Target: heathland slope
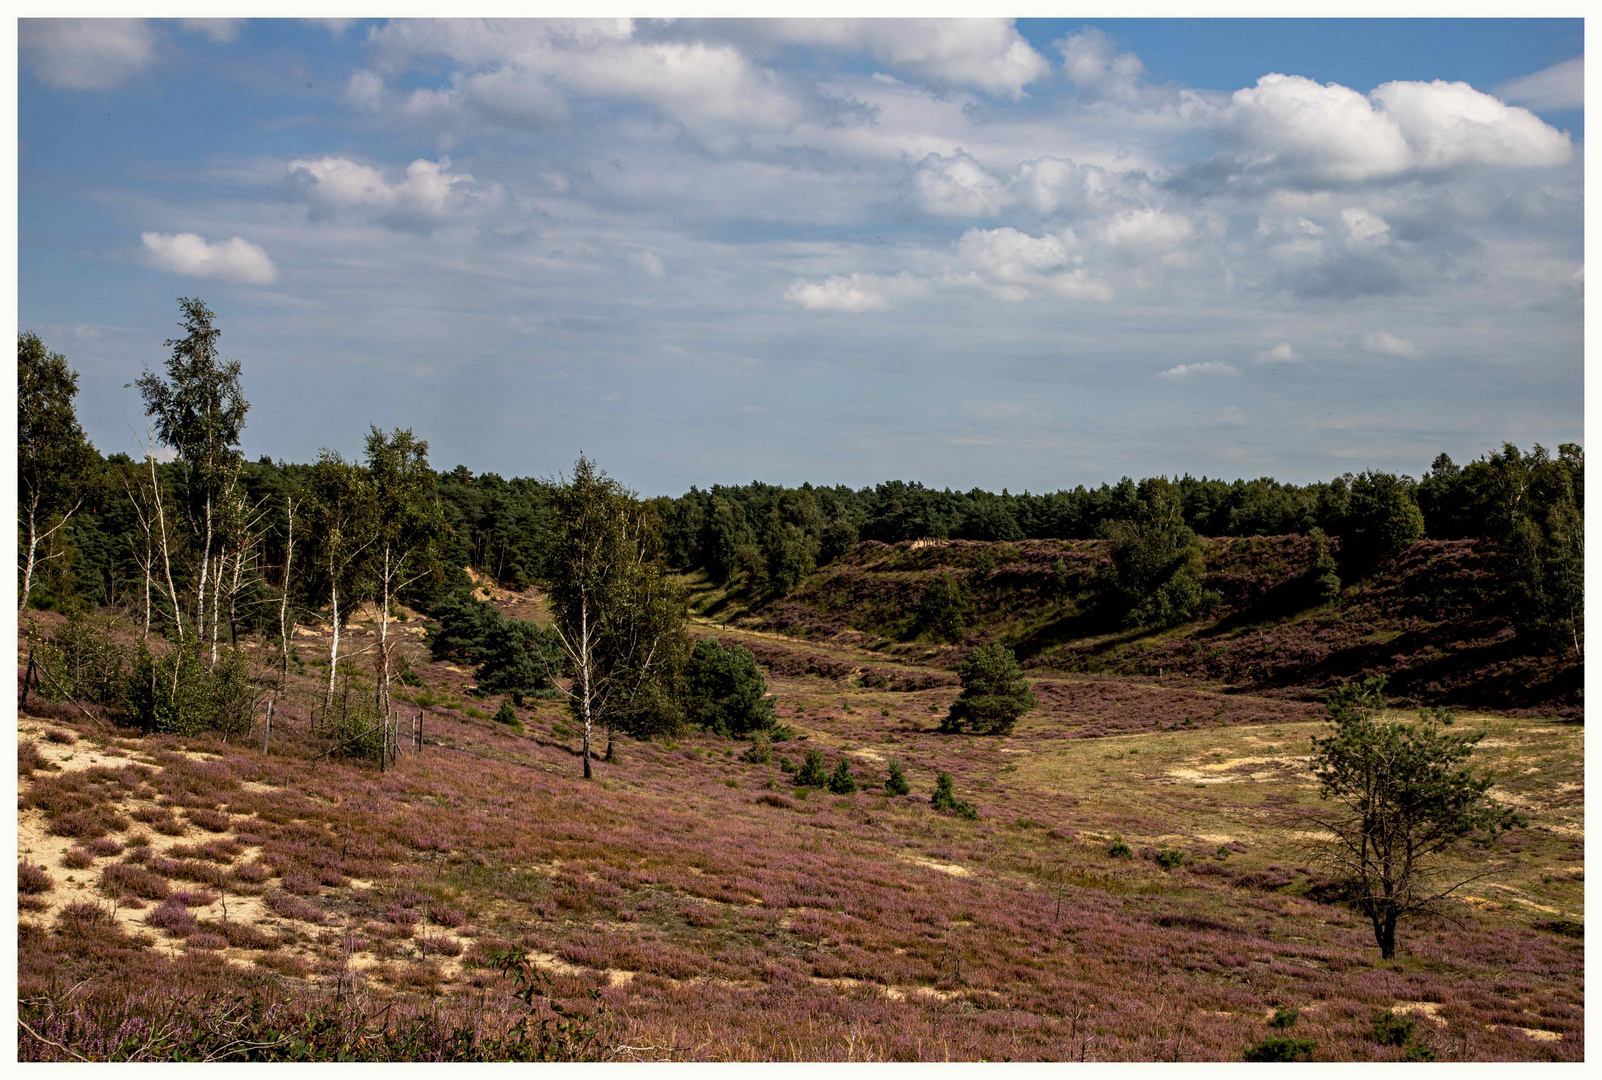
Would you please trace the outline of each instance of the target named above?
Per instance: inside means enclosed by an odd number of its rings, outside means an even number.
[[[1374,1041],[1373,1016],[1387,1009],[1416,1021],[1415,1045],[1442,1059],[1583,1060],[1583,730],[1556,717],[1462,717],[1489,730],[1479,760],[1500,775],[1495,794],[1528,810],[1532,823],[1492,851],[1460,855],[1499,874],[1465,891],[1452,917],[1408,923],[1396,961],[1380,963],[1371,932],[1306,865],[1293,811],[1317,799],[1301,759],[1322,712],[1314,703],[1140,676],[1032,671],[1039,706],[1006,737],[947,736],[936,724],[957,693],[950,670],[850,644],[701,626],[758,651],[782,722],[796,733],[767,764],[744,759],[749,744],[698,733],[668,743],[619,740],[617,757],[581,781],[575,731],[555,701],[513,706],[520,730],[488,719],[503,700],[474,697],[467,672],[431,660],[407,621],[403,649],[417,677],[406,709],[424,717],[422,746],[407,746],[392,768],[326,756],[331,740],[312,725],[327,635],[307,627],[299,639],[306,663],[277,702],[272,740],[137,734],[96,711],[29,697],[19,722],[22,886],[18,968],[22,1058],[206,1056],[248,1044],[290,1054],[301,1036],[324,1054],[450,1058],[526,1013],[494,959],[511,953],[551,979],[534,1017],[553,1020],[552,1005],[590,1016],[596,1039],[567,1049],[610,1059],[1239,1059],[1277,1005],[1302,1011],[1295,1035],[1312,1041],[1319,1060],[1399,1060],[1404,1049]],[[798,763],[809,749],[848,767],[862,787],[849,795],[795,787],[777,759]],[[978,808],[974,820],[935,813],[928,798],[940,771]],[[890,759],[902,761],[913,793],[890,797],[881,786]],[[346,648],[370,645],[371,627],[354,626]],[[537,598],[506,596],[502,604],[538,611]]]
[[[1107,542],[1094,540],[997,542],[924,540],[891,544],[864,542],[814,573],[786,597],[758,604],[733,617],[733,624],[821,641],[839,641],[949,669],[974,645],[996,640],[1009,644],[1034,669],[1146,676],[1274,694],[1317,692],[1346,679],[1384,673],[1398,699],[1506,711],[1528,710],[1579,717],[1584,666],[1573,653],[1533,648],[1516,631],[1506,573],[1497,573],[1501,555],[1492,543],[1478,539],[1417,541],[1361,579],[1347,584],[1332,603],[1313,601],[1306,580],[1314,553],[1308,536],[1214,538],[1205,544],[1203,587],[1218,595],[1217,605],[1203,620],[1162,631],[1125,630],[1102,609],[1100,583],[1110,564]],[[959,589],[966,602],[958,635],[937,635],[920,617],[920,600],[932,581],[942,576]]]

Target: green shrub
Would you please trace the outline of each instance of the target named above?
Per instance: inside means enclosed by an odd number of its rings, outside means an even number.
[[[1277,1006],[1273,1015],[1268,1022],[1269,1026],[1278,1029],[1288,1029],[1295,1026],[1299,1018],[1299,1009],[1289,1008],[1285,1006]]]
[[[1157,850],[1153,857],[1155,862],[1165,871],[1169,871],[1183,864],[1185,860],[1184,854],[1176,849],[1164,848]]]
[[[970,803],[956,799],[954,794],[953,779],[949,773],[942,772],[937,775],[936,789],[931,799],[931,805],[937,811],[951,813],[962,818],[973,819],[977,817],[977,811]]]
[[[742,760],[748,763],[761,765],[770,763],[772,755],[771,748],[771,742],[766,734],[759,732],[752,737],[751,746],[747,748],[741,756]]]
[[[1243,1060],[1249,1062],[1282,1062],[1309,1061],[1316,1044],[1313,1040],[1298,1039],[1283,1035],[1272,1035],[1257,1044],[1246,1048],[1243,1055]]]
[[[696,642],[686,671],[684,708],[688,719],[699,726],[725,736],[768,730],[775,725],[774,703],[766,694],[766,684],[753,655],[739,644],[726,648],[715,638],[705,637]]]
[[[828,782],[828,778],[824,771],[823,756],[819,750],[808,750],[804,764],[796,774],[795,782],[798,786],[815,787],[822,787]]]
[[[384,735],[381,725],[384,718],[377,708],[372,689],[360,680],[353,680],[347,677],[325,718],[327,732],[335,741],[334,756],[360,760],[379,761],[384,750]]]
[[[857,785],[849,769],[847,761],[843,758],[838,763],[836,769],[828,781],[828,788],[832,793],[843,795],[851,794],[857,791]]]
[[[797,770],[794,763],[791,759],[784,757],[778,757],[778,764],[782,772],[789,773],[793,773]]]
[[[915,619],[919,628],[940,640],[954,640],[962,636],[969,602],[966,588],[960,578],[941,574],[927,584],[921,594]]]
[[[1372,1038],[1382,1045],[1401,1046],[1407,1043],[1413,1036],[1416,1025],[1415,1021],[1405,1016],[1399,1016],[1389,1009],[1374,1015],[1372,1023]]]
[[[896,760],[891,760],[888,767],[888,775],[884,785],[884,790],[888,795],[897,796],[907,795],[910,791],[910,787],[904,775],[901,763]]]
[[[1403,1056],[1404,1061],[1413,1062],[1431,1062],[1436,1060],[1434,1051],[1428,1047],[1417,1042],[1408,1043]]]
[[[950,733],[969,731],[991,734],[1005,734],[1011,731],[1018,718],[1037,704],[1012,650],[998,642],[973,649],[957,668],[964,689],[940,727],[942,731]]]
[[[142,640],[137,646],[132,664],[122,683],[122,701],[134,724],[147,731],[190,736],[209,729],[235,735],[249,729],[254,701],[247,656],[241,649],[224,650],[214,668],[195,654],[192,639],[187,639],[157,655]]]
[[[1120,838],[1116,838],[1110,846],[1108,850],[1108,855],[1114,858],[1133,859],[1133,852],[1129,845]]]
[[[508,726],[521,731],[523,726],[510,701],[503,701],[493,718],[496,723]]]
[[[49,673],[52,678],[40,680],[39,693],[48,700],[59,701],[68,696],[80,701],[104,705],[119,701],[129,666],[129,649],[112,638],[109,623],[76,613],[45,644],[37,660]]]

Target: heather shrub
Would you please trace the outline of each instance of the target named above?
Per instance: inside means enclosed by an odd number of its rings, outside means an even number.
[[[688,721],[724,736],[739,735],[766,730],[774,726],[776,718],[772,699],[766,696],[766,683],[751,652],[738,645],[726,648],[716,638],[704,637],[696,641],[685,672],[684,710]]]
[[[425,956],[431,954],[454,957],[461,955],[464,949],[459,941],[448,935],[430,935],[426,934],[416,939],[420,952]]]
[[[193,932],[187,935],[186,942],[189,949],[221,950],[227,947],[229,943],[225,936],[207,932]]]
[[[429,920],[436,925],[450,928],[461,927],[466,921],[466,916],[462,911],[442,904],[434,904],[429,907]]]
[[[828,777],[824,770],[823,757],[821,751],[813,749],[807,752],[805,762],[797,772],[795,778],[796,786],[815,787],[823,787],[828,781]]]
[[[1005,734],[1011,731],[1017,720],[1037,703],[1011,649],[998,642],[973,649],[957,668],[963,691],[940,726],[943,732],[970,731],[991,734]]]
[[[970,803],[956,799],[951,774],[942,772],[937,775],[936,789],[931,798],[931,805],[936,811],[953,814],[959,817],[970,819],[977,818],[977,811]]]
[[[263,901],[265,907],[270,911],[284,918],[321,924],[326,922],[328,918],[327,913],[317,906],[281,890],[267,894]]]
[[[1298,1039],[1283,1035],[1271,1035],[1259,1043],[1246,1048],[1243,1054],[1243,1060],[1249,1062],[1282,1062],[1309,1061],[1316,1044],[1313,1040]]]
[[[910,786],[905,778],[902,765],[898,760],[891,759],[888,766],[888,775],[884,785],[884,791],[890,796],[904,796],[910,792]]]
[[[130,824],[127,818],[111,810],[99,806],[88,809],[74,811],[59,815],[51,820],[47,831],[52,835],[81,840],[93,840],[105,836],[108,832],[125,830]]]
[[[115,897],[128,894],[151,900],[165,900],[169,893],[169,885],[164,877],[152,871],[123,863],[109,865],[101,872],[100,885],[101,891],[107,895]]]
[[[185,905],[169,898],[161,903],[143,919],[146,924],[161,930],[169,936],[176,937],[185,937],[194,932],[198,922]]]
[[[1371,1030],[1373,1039],[1381,1045],[1402,1046],[1412,1038],[1417,1023],[1410,1018],[1397,1015],[1390,1009],[1375,1014],[1372,1021]]]
[[[37,770],[43,770],[48,766],[48,762],[40,752],[35,741],[31,740],[18,743],[18,773],[19,777],[27,776]]]
[[[844,795],[854,793],[857,789],[857,785],[849,770],[849,766],[846,760],[842,757],[828,782],[828,788],[833,794]]]
[[[768,736],[762,732],[758,732],[753,735],[751,744],[741,756],[742,761],[752,764],[768,764],[771,760],[771,742]]]
[[[63,855],[60,861],[60,865],[69,869],[84,869],[93,865],[94,855],[85,848],[79,846],[70,849]]]
[[[54,881],[44,867],[24,862],[19,862],[17,874],[18,892],[22,894],[39,894],[51,891],[54,886]]]
[[[228,814],[204,807],[185,810],[185,816],[193,823],[210,832],[219,833],[228,831],[231,826],[231,820]]]
[[[72,731],[64,729],[49,729],[45,735],[46,741],[57,745],[74,745],[77,741],[77,737]]]

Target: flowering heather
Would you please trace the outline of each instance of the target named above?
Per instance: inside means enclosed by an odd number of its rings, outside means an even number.
[[[54,887],[54,882],[50,874],[42,867],[25,862],[19,862],[17,872],[18,892],[24,894],[40,894],[48,892]]]
[[[764,649],[778,718],[797,736],[772,751],[799,762],[811,750],[863,780],[899,761],[910,795],[796,789],[777,764],[741,759],[746,744],[693,733],[669,745],[622,739],[590,785],[580,781],[576,739],[556,733],[560,704],[531,701],[526,734],[448,708],[470,681],[407,640],[408,660],[440,705],[425,705],[427,745],[388,768],[319,756],[329,744],[309,723],[317,688],[295,682],[275,711],[273,744],[163,735],[123,740],[83,727],[74,753],[117,747],[135,766],[35,773],[21,783],[24,819],[41,839],[25,866],[102,838],[50,836],[49,824],[70,814],[123,814],[154,833],[91,870],[103,915],[63,911],[96,895],[19,865],[19,890],[43,876],[17,927],[22,1060],[244,1056],[417,1060],[561,1057],[615,1060],[1234,1060],[1275,1033],[1313,1042],[1314,1060],[1394,1060],[1427,1050],[1438,1060],[1583,1060],[1583,731],[1551,718],[1459,717],[1490,732],[1477,757],[1537,826],[1460,861],[1503,870],[1446,917],[1404,925],[1395,962],[1380,963],[1370,930],[1311,867],[1284,821],[1317,799],[1302,762],[1323,710],[1310,700],[1230,691],[1207,681],[1029,670],[1039,704],[1007,736],[943,735],[937,723],[959,691],[950,670],[839,638],[795,643],[720,626],[720,638]],[[941,772],[977,813],[973,820],[935,813],[930,800]],[[1376,1044],[1372,1018],[1387,1011],[1416,1022],[1407,1046]],[[987,581],[1033,573],[1034,556],[1022,545]],[[227,817],[233,831],[213,834],[195,820],[201,810]],[[1293,1031],[1268,1027],[1278,1007],[1298,1011]],[[137,914],[110,909],[129,895],[152,902]],[[554,1043],[516,1041],[572,1024]]]

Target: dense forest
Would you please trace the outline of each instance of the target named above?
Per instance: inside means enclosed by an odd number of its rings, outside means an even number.
[[[255,631],[283,642],[298,621],[315,620],[336,629],[329,684],[331,697],[340,629],[363,604],[375,604],[385,625],[399,601],[444,620],[442,650],[470,660],[494,621],[469,603],[469,569],[512,590],[561,588],[564,477],[510,478],[464,467],[436,472],[412,431],[370,429],[359,462],[325,449],[313,463],[242,459],[238,446],[249,409],[239,363],[221,359],[216,318],[200,300],[182,299],[182,336],[170,341],[165,377],[147,370],[138,379],[150,436],[143,458],[96,452],[75,419],[76,374],[33,333],[19,335],[19,582],[22,608],[78,612],[116,608],[168,640],[191,639],[196,655]],[[1371,471],[1298,486],[1265,478],[1156,477],[1038,494],[937,489],[899,479],[868,488],[745,484],[642,500],[610,481],[609,492],[629,505],[641,557],[662,571],[698,572],[759,599],[777,599],[863,541],[1105,539],[1112,559],[1101,579],[1108,607],[1124,625],[1172,626],[1206,612],[1211,598],[1200,585],[1201,552],[1208,538],[1300,534],[1313,538],[1310,580],[1331,595],[1421,539],[1484,538],[1506,551],[1498,570],[1520,598],[1521,632],[1534,648],[1580,648],[1583,583],[1583,451],[1573,444],[1523,451],[1509,443],[1461,467],[1442,453],[1420,477]],[[514,668],[549,646],[529,640],[504,663]],[[549,681],[529,674],[516,689],[548,693]]]

